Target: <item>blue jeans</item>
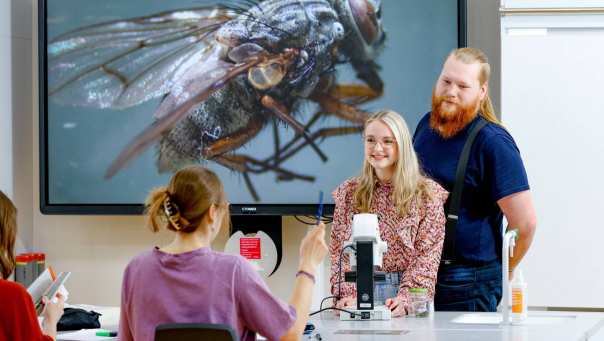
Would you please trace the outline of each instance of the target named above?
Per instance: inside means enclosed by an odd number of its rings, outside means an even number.
[[[502,284],[501,265],[498,260],[494,261],[480,266],[460,264],[446,265],[441,265],[439,269],[435,295],[435,310],[440,311],[472,311],[495,312],[502,296]]]

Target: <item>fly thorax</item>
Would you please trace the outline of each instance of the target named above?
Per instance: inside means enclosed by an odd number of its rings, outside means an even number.
[[[338,22],[338,15],[328,0],[267,0],[259,3],[229,22],[224,24],[216,35],[220,41],[231,42],[226,45],[233,46],[234,42],[242,43],[249,42],[254,42],[271,51],[277,51],[285,46],[290,47],[302,47],[319,40],[332,42],[342,38],[344,34],[344,27]]]

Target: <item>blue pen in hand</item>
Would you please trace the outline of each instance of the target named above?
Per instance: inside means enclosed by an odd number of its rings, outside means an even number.
[[[319,194],[319,201],[317,215],[317,226],[321,221],[321,220],[323,209],[323,191],[320,191]]]

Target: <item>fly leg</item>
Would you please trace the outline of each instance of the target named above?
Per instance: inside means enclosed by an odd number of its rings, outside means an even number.
[[[374,90],[370,87],[366,85],[360,84],[337,84],[329,91],[329,95],[335,99],[344,101],[350,104],[356,104],[356,105],[368,102],[377,98],[381,97],[382,93],[378,92]]]
[[[381,94],[366,85],[359,85],[352,84],[348,85],[337,85],[331,88],[328,94],[316,92],[310,98],[321,106],[321,111],[317,112],[313,116],[304,127],[304,131],[310,131],[311,126],[322,116],[327,115],[334,115],[345,120],[355,123],[362,124],[367,120],[370,114],[357,108],[354,104],[364,103],[379,97]],[[319,140],[321,141],[329,137],[361,133],[364,128],[360,125],[355,126],[323,128],[312,134],[311,141]],[[308,140],[296,145],[301,136],[297,136],[290,141],[272,157],[267,160],[275,161],[277,156],[280,161],[284,161],[288,158],[294,155],[308,144]],[[352,102],[352,105],[346,102]]]
[[[350,104],[335,96],[330,93],[328,94],[317,94],[312,95],[311,99],[319,104],[322,111],[329,113],[348,121],[363,124],[368,119],[370,115],[368,112],[358,109],[354,104]],[[351,96],[352,99],[358,98],[362,98],[364,97]],[[342,95],[342,93],[336,93],[336,95]],[[340,88],[344,90],[349,88]]]
[[[274,155],[265,160],[266,161],[272,160],[276,165],[280,162],[286,160],[282,160],[282,154],[287,152],[292,146],[299,141],[302,137],[301,135],[297,135],[293,138],[286,144],[282,148],[276,144],[277,147]],[[326,114],[322,112],[316,112],[313,116],[304,126],[304,131],[311,131],[311,128],[321,116]],[[292,155],[288,155],[288,157],[290,156]]]
[[[363,81],[370,88],[376,93],[380,96],[383,92],[384,84],[379,75],[380,66],[373,61],[369,61],[367,62],[362,62],[352,63],[353,68],[357,71],[357,78]]]
[[[236,154],[227,155],[226,153],[240,147],[256,135],[263,127],[265,123],[261,120],[251,120],[247,126],[212,142],[202,149],[201,156],[205,159],[214,161],[230,169],[241,173],[251,194],[255,201],[259,201],[259,197],[249,177],[249,173],[261,174],[268,171],[272,171],[278,174],[278,178],[283,180],[296,179],[314,182],[314,177],[298,174],[280,167],[276,164],[272,164],[268,162],[257,160],[246,155]]]
[[[278,166],[280,162],[280,148],[281,150],[280,143],[280,139],[279,128],[277,123],[276,120],[271,120],[272,122],[273,129],[274,145],[274,149],[275,151],[273,161],[274,166]]]
[[[261,102],[264,107],[268,109],[276,116],[294,128],[307,142],[319,156],[324,163],[327,159],[325,155],[311,139],[309,134],[305,129],[303,125],[293,118],[290,114],[289,110],[281,103],[280,103],[268,95],[262,96]]]
[[[270,162],[257,160],[246,155],[238,154],[225,154],[216,156],[211,160],[227,168],[238,172],[242,174],[247,187],[255,202],[260,201],[260,198],[257,193],[249,176],[249,173],[260,174],[269,171],[273,171],[278,174],[278,180],[288,180],[297,179],[314,183],[315,177],[296,173],[274,165]]]
[[[257,119],[255,120],[250,120],[250,123],[246,126],[227,135],[223,136],[204,147],[201,152],[203,158],[208,159],[213,159],[214,157],[236,149],[240,147],[258,134],[264,125],[264,121]]]
[[[363,130],[363,126],[351,126],[347,127],[334,127],[322,128],[311,134],[310,138],[311,140],[320,142],[329,137],[348,135],[361,133]],[[300,143],[296,144],[301,139],[295,138],[284,146],[284,147],[279,153],[279,161],[283,162],[293,156],[306,146],[309,142],[305,141],[300,141]],[[275,157],[273,156],[265,160],[266,162],[275,161]]]

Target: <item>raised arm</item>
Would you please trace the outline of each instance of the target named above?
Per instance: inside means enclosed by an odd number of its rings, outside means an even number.
[[[302,274],[296,277],[294,284],[294,289],[290,300],[290,304],[295,307],[297,316],[295,323],[280,340],[282,341],[299,340],[303,333],[307,321],[308,321],[314,283],[314,279],[308,275],[314,276],[316,269],[323,259],[328,250],[324,240],[325,234],[325,225],[322,223],[309,232],[302,242],[300,249],[300,263],[298,269]]]

